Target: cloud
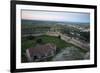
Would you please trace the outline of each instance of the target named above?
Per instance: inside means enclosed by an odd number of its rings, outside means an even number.
[[[90,22],[90,14],[88,13],[83,13],[69,12],[60,12],[46,11],[38,11],[26,10],[22,10],[22,19],[34,20],[38,20],[49,21],[55,21],[68,22]]]

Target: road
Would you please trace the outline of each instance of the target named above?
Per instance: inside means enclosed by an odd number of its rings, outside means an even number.
[[[75,45],[83,49],[88,50],[89,50],[90,47],[88,42],[87,44],[85,41],[85,43],[79,40],[69,37],[66,35],[60,33],[61,37],[61,39],[67,42]]]
[[[73,44],[85,50],[89,50],[90,46],[90,44],[86,42],[84,42],[80,40],[73,38],[69,37],[66,35],[59,32],[49,32],[45,35],[55,36],[59,36],[60,35],[62,40],[66,41],[65,42]]]

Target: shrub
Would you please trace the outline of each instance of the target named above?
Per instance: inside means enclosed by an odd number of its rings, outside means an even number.
[[[30,40],[35,39],[35,36],[28,36],[27,38]]]
[[[59,34],[58,38],[61,39],[61,36]]]
[[[42,39],[38,39],[37,38],[36,43],[42,44],[43,42],[43,40]]]

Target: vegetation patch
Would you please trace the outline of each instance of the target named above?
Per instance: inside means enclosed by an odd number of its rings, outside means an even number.
[[[69,43],[67,43],[63,40],[60,39],[60,36],[57,37],[53,36],[41,35],[43,36],[38,36],[34,37],[30,36],[24,37],[21,38],[21,53],[22,59],[21,57],[22,61],[21,59],[22,62],[27,62],[27,59],[25,55],[27,47],[28,48],[32,48],[39,44],[44,44],[48,43],[55,44],[57,48],[56,54],[60,53],[59,52],[67,47],[71,47],[72,46],[77,47]],[[52,60],[53,57],[49,58],[48,57],[48,61]]]

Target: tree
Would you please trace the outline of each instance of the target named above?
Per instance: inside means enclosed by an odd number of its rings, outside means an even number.
[[[83,37],[85,41],[89,42],[90,40],[90,32],[82,32],[79,34]]]
[[[61,36],[59,34],[58,38],[61,39]]]
[[[30,40],[31,40],[35,38],[35,37],[30,35],[31,36],[26,37]]]
[[[42,44],[43,42],[43,40],[42,39],[38,39],[37,38],[36,43]]]

